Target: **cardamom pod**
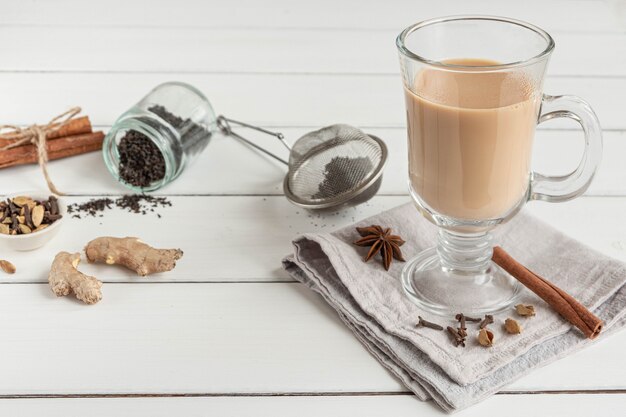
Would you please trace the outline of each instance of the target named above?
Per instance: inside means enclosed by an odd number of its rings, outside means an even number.
[[[32,232],[32,231],[27,225],[23,224],[19,224],[19,228],[22,234],[28,234]]]
[[[0,260],[0,267],[5,273],[12,274],[16,272],[16,267],[10,262],[6,260]]]
[[[38,227],[42,223],[44,216],[44,207],[41,205],[37,205],[32,209],[31,216],[32,222],[35,227]]]
[[[485,347],[490,347],[493,345],[494,337],[493,333],[489,330],[485,328],[479,330],[479,332],[477,337],[479,344]]]
[[[21,207],[27,204],[33,199],[27,196],[17,196],[12,199],[13,204],[14,204],[17,206]]]
[[[516,312],[521,316],[526,316],[524,317],[531,316],[535,316],[535,309],[533,305],[527,304],[519,304],[515,306]]]
[[[522,328],[519,323],[515,320],[510,318],[506,318],[504,325],[506,331],[511,334],[520,334],[522,330]]]

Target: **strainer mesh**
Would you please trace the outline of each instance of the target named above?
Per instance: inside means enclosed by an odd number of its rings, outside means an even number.
[[[360,187],[369,182],[376,173],[382,161],[383,152],[378,142],[362,132],[358,129],[345,125],[333,125],[308,134],[299,139],[294,145],[290,154],[288,180],[290,190],[298,198],[302,200],[317,203],[340,197],[347,197]]]

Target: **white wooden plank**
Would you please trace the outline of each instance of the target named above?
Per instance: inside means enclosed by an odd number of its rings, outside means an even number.
[[[145,0],[129,2],[122,0],[86,3],[79,0],[66,0],[51,2],[43,0],[24,0],[6,4],[0,17],[0,23],[15,25],[33,24],[40,25],[65,25],[88,26],[100,25],[119,26],[157,26],[174,27],[187,26],[210,27],[256,27],[325,28],[396,29],[420,20],[436,16],[462,14],[485,14],[510,16],[530,21],[551,30],[586,31],[624,31],[626,27],[619,13],[624,7],[617,1],[607,2],[558,0],[547,2],[539,0],[530,0],[523,2],[505,2],[494,0],[432,2],[424,0],[414,1],[404,0],[391,3],[355,0],[338,2],[330,0],[321,0],[314,3],[293,2],[288,0],[273,1],[271,5],[250,0],[239,1],[235,8],[230,2],[196,2],[189,0],[172,3],[162,0],[155,1]]]
[[[401,27],[394,31],[356,31],[285,29],[234,29],[82,27],[18,27],[0,27],[0,55],[14,57],[0,62],[0,71],[65,71],[196,72],[220,72],[249,73],[254,72],[394,74],[399,73],[397,53],[394,41]],[[583,75],[626,76],[626,34],[614,33],[589,34],[573,33],[553,33],[557,46],[549,67],[549,75]],[[203,45],[199,49],[190,45]]]
[[[406,390],[359,343],[324,302],[300,284],[282,283],[266,284],[112,284],[104,286],[104,299],[96,306],[85,306],[73,299],[56,299],[45,284],[25,284],[3,285],[0,292],[1,340],[0,368],[4,377],[0,379],[0,395],[74,394],[163,394],[289,393],[402,392]],[[600,339],[587,349],[534,372],[505,389],[515,391],[569,389],[575,390],[626,389],[623,372],[626,361],[623,354],[626,331],[604,340]]]
[[[57,299],[44,284],[2,285],[0,293],[1,332],[0,347],[0,368],[4,377],[0,380],[0,394],[75,393],[180,393],[303,392],[383,389],[397,391],[402,388],[385,370],[374,361],[323,303],[298,284],[111,284],[103,288],[103,300],[91,308],[71,299]],[[336,361],[328,361],[328,356],[334,356]],[[319,350],[312,355],[313,346]]]
[[[319,230],[330,231],[409,201],[409,197],[377,197],[365,204],[335,213],[310,213],[291,205],[281,196],[268,197],[172,197],[173,207],[158,210],[162,218],[150,214],[145,216],[133,215],[117,210],[108,212],[101,218],[67,219],[58,237],[36,252],[10,252],[3,255],[17,266],[18,272],[13,275],[0,274],[0,282],[45,282],[53,256],[60,251],[80,251],[89,240],[102,235],[125,236],[137,236],[157,247],[175,247],[183,249],[185,254],[174,271],[145,278],[140,278],[121,268],[84,264],[83,271],[106,281],[120,282],[213,281],[269,281],[290,279],[280,268],[280,260],[291,251],[291,240],[301,233]],[[626,201],[625,197],[605,198],[584,197],[569,203],[555,204],[532,202],[527,206],[528,210],[569,235],[610,256],[626,261],[626,224],[623,220]],[[82,201],[78,198],[67,198],[67,202]]]
[[[321,126],[339,122],[368,127],[405,126],[404,100],[399,76],[375,75],[251,74],[112,74],[10,73],[0,75],[0,89],[3,99],[0,105],[0,118],[4,123],[27,124],[46,121],[71,106],[80,105],[91,117],[94,124],[111,125],[119,116],[155,86],[166,81],[177,80],[193,84],[208,96],[218,112],[238,119],[265,125],[292,126]],[[618,100],[626,94],[626,78],[565,78],[547,78],[545,89],[548,94],[576,94],[588,100],[597,113],[604,129],[626,129],[626,119]],[[575,125],[550,122],[545,128],[555,128]]]
[[[218,135],[201,156],[173,183],[157,191],[158,194],[176,195],[181,194],[220,194],[237,195],[282,194],[282,181],[287,168],[234,139]],[[107,170],[99,152],[49,163],[49,170],[60,190],[75,194],[110,194],[123,193],[127,190],[114,181]],[[573,170],[580,160],[583,144],[582,133],[574,131],[538,130],[536,136],[533,164],[535,170],[549,174],[564,174]],[[601,167],[587,194],[592,195],[626,195],[626,172],[623,168],[623,157],[626,153],[626,132],[607,131],[604,135],[604,153]],[[381,138],[386,142],[389,152],[388,160],[379,194],[407,195],[407,151],[405,128],[365,128],[364,130]],[[16,188],[15,178],[19,178],[19,189],[36,189],[45,185],[44,180],[37,165],[28,165],[0,170],[0,190],[12,190]],[[284,146],[272,137],[241,130],[253,141],[266,147],[278,155],[288,157]],[[312,128],[274,128],[284,134],[288,141],[294,142]]]
[[[321,416],[350,417],[357,415],[362,417],[389,416],[391,412],[395,417],[434,416],[440,417],[444,414],[430,403],[425,403],[407,395],[379,396],[344,396],[332,397],[326,396],[304,397],[224,397],[202,398],[130,398],[20,399],[0,400],[0,413],[5,415],[61,417],[76,416],[108,417],[114,415],[118,417],[170,417],[174,415],[183,415],[189,417],[204,417],[208,415],[249,417],[290,417],[296,415],[303,417],[317,417]],[[554,395],[499,395],[454,415],[462,417],[478,417],[503,415],[510,417],[544,416],[557,417],[585,417],[591,415],[610,415],[626,407],[626,395],[612,394],[588,394],[578,395],[558,394]]]

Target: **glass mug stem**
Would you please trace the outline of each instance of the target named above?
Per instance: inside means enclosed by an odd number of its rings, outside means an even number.
[[[440,228],[438,234],[437,255],[439,256],[442,269],[447,272],[462,274],[483,274],[487,272],[491,265],[491,261],[493,249],[493,239],[491,234],[487,232],[471,234],[464,234],[456,233]]]

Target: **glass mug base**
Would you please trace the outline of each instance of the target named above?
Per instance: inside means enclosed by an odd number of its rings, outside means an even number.
[[[404,290],[411,300],[421,308],[431,313],[452,318],[458,313],[462,313],[468,316],[479,316],[501,312],[511,307],[517,300],[522,288],[520,283],[491,261],[487,262],[486,267],[481,271],[465,271],[446,268],[442,263],[441,258],[436,248],[431,248],[422,252],[416,257],[408,261],[402,272],[401,279]]]

